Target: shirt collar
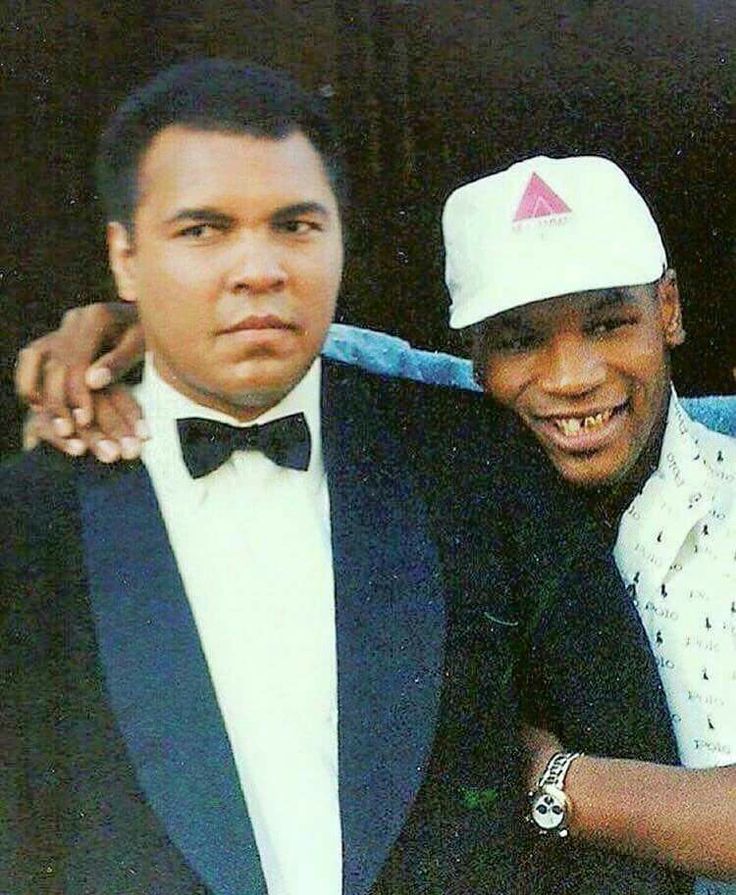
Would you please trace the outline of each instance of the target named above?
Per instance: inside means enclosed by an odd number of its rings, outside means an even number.
[[[667,420],[663,439],[658,468],[655,474],[664,479],[673,480],[679,487],[686,482],[690,485],[698,484],[707,477],[707,460],[702,451],[695,425],[684,410],[678,399],[676,392],[672,387]]]
[[[263,423],[300,412],[304,414],[310,431],[312,445],[309,474],[321,475],[323,471],[320,400],[321,362],[319,356],[315,359],[305,375],[278,403],[247,423],[240,421],[228,414],[202,405],[184,395],[164,380],[156,370],[151,356],[147,354],[142,380],[135,392],[136,398],[142,407],[151,435],[150,439],[144,444],[143,457],[144,463],[154,452],[170,451],[183,463],[176,424],[178,419],[196,417],[218,421],[239,427]]]
[[[672,388],[658,466],[624,513],[621,519],[614,551],[616,563],[627,581],[631,581],[635,573],[642,568],[642,545],[648,545],[647,549],[657,556],[658,566],[664,575],[676,558],[689,533],[708,510],[709,499],[704,486],[705,469],[697,453],[697,443],[691,431],[691,424]]]

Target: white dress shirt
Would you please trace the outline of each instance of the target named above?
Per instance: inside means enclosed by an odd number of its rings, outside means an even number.
[[[196,416],[242,426],[229,416],[198,405],[161,380],[149,359],[137,395],[152,433],[141,457],[150,475],[199,634],[240,779],[270,895],[340,895],[342,888],[342,850],[338,790],[337,671],[329,500],[321,447],[320,410],[320,364],[318,359],[305,377],[280,403],[257,418],[259,423],[298,412],[305,413],[312,440],[312,455],[308,471],[281,468],[257,451],[237,451],[222,467],[194,481],[183,463],[176,424],[178,418]]]
[[[658,468],[622,517],[615,549],[615,559],[645,627],[664,687],[682,763],[687,767],[704,768],[736,763],[736,439],[716,433],[688,418],[673,392]],[[736,893],[736,885],[697,880],[697,893]]]

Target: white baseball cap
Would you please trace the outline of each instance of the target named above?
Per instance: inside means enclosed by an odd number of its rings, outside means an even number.
[[[458,188],[449,197],[444,208],[442,221],[446,258],[446,282],[451,298],[450,327],[460,329],[505,311],[548,298],[590,290],[644,284],[657,280],[668,266],[660,233],[647,205],[620,168],[604,157],[583,156],[557,159],[541,156],[518,162],[507,169]]]

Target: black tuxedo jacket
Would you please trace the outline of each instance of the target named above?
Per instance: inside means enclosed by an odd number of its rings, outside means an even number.
[[[338,655],[339,780],[344,849],[344,895],[513,892],[528,842],[520,831],[520,776],[516,742],[519,686],[531,655],[564,667],[532,683],[545,691],[542,708],[572,736],[585,731],[592,746],[618,739],[619,715],[605,695],[611,676],[587,675],[561,618],[589,615],[610,627],[610,638],[585,658],[595,667],[611,638],[629,658],[623,678],[655,677],[635,621],[611,595],[621,586],[608,558],[592,549],[565,496],[520,445],[512,423],[473,396],[382,379],[336,364],[324,364],[323,438],[330,493]],[[38,451],[3,472],[1,487],[2,708],[0,853],[3,893],[88,895],[256,895],[265,891],[255,843],[214,692],[148,476],[140,462],[112,468]],[[643,737],[651,739],[663,705],[632,688],[630,713]],[[563,700],[568,682],[585,691],[570,717]],[[596,892],[610,892],[604,872]],[[534,867],[534,884],[549,885]]]

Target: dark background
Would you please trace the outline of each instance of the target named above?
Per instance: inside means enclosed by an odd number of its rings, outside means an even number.
[[[442,203],[453,187],[530,154],[604,153],[618,160],[650,201],[679,274],[689,339],[675,358],[676,381],[684,394],[735,391],[730,369],[736,365],[733,302],[736,273],[735,124],[734,117],[736,0],[646,0],[534,2],[311,0],[94,3],[89,0],[5,2],[0,65],[3,77],[1,205],[5,218],[0,288],[2,302],[2,449],[15,446],[19,414],[9,391],[16,347],[55,324],[66,306],[110,295],[102,242],[102,223],[90,174],[97,131],[114,104],[161,67],[200,54],[245,58],[289,70],[306,86],[328,96],[343,133],[351,178],[349,259],[339,319],[393,331],[424,347],[448,348],[439,220]]]

